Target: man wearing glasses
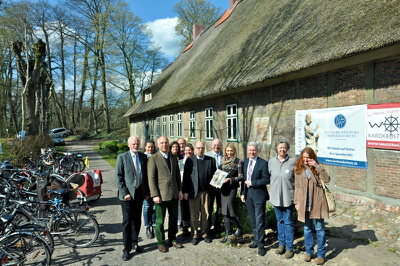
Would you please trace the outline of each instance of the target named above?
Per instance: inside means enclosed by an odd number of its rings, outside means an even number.
[[[209,205],[210,199],[209,195],[211,187],[209,184],[216,169],[215,159],[204,154],[205,150],[205,146],[203,142],[197,142],[195,146],[196,156],[193,156],[187,159],[184,169],[183,182],[183,189],[184,198],[188,200],[191,212],[191,225],[192,239],[191,243],[194,245],[198,244],[202,237],[207,244],[213,242],[209,235],[209,231],[210,227],[209,222]],[[201,213],[201,230],[198,230],[198,227],[199,213]]]

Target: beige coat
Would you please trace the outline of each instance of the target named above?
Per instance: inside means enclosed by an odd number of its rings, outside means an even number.
[[[320,184],[320,177],[326,183],[330,182],[330,178],[324,167],[320,163],[316,168],[317,174],[315,177],[309,168],[310,175],[310,179],[308,179],[304,169],[300,174],[295,173],[295,183],[294,200],[294,204],[299,206],[298,215],[298,220],[305,223],[305,218],[307,195],[307,186],[309,191],[311,208],[310,209],[310,219],[325,219],[329,218],[328,208],[324,192]]]
[[[150,196],[153,197],[160,196],[162,201],[167,201],[179,198],[179,191],[181,191],[181,180],[178,162],[177,157],[169,152],[169,158],[171,165],[171,171],[169,168],[163,156],[160,152],[158,152],[149,158],[147,166],[148,174],[148,179],[150,192]]]

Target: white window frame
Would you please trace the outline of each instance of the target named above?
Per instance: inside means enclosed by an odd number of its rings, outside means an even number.
[[[226,105],[226,127],[227,141],[238,141],[238,108],[236,103],[232,104]]]
[[[177,137],[182,138],[183,136],[183,128],[182,117],[182,113],[178,113],[177,116]]]
[[[170,114],[169,117],[169,137],[174,137],[175,132],[174,127],[174,114]]]
[[[155,135],[155,123],[154,119],[151,119],[150,124],[150,135],[151,139],[153,139]]]
[[[162,117],[162,136],[166,136],[168,135],[167,128],[167,116],[165,115],[163,116]]]
[[[214,112],[213,107],[211,107],[205,109],[205,139],[210,140],[214,138],[214,126],[213,128],[214,122]]]
[[[189,135],[191,139],[196,139],[196,112],[197,111],[193,110],[189,112]]]
[[[156,120],[156,130],[155,135],[156,133],[156,138],[159,138],[160,136],[161,131],[160,124],[160,117],[157,117]]]

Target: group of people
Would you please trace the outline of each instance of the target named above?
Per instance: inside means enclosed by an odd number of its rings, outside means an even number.
[[[255,240],[248,248],[257,248],[257,252],[261,257],[266,254],[264,247],[266,201],[270,199],[276,213],[279,245],[276,254],[284,254],[288,260],[294,256],[294,228],[293,213],[295,208],[298,213],[298,220],[304,223],[304,231],[306,252],[305,261],[310,262],[314,253],[313,242],[313,222],[314,220],[318,243],[316,264],[320,265],[325,263],[326,242],[324,227],[324,219],[328,218],[328,210],[320,179],[328,183],[330,178],[325,169],[318,161],[316,154],[311,147],[304,148],[296,160],[287,155],[290,145],[287,140],[281,139],[275,144],[277,156],[272,158],[268,162],[258,156],[258,145],[254,142],[247,143],[247,157],[244,161],[237,158],[236,146],[229,142],[223,149],[219,138],[212,141],[212,150],[205,154],[205,144],[199,140],[194,146],[182,139],[170,144],[167,137],[162,136],[157,139],[158,152],[155,152],[155,143],[151,139],[146,142],[144,154],[139,152],[140,142],[137,137],[130,137],[128,141],[129,151],[118,156],[115,175],[122,212],[123,243],[124,247],[122,259],[129,260],[131,251],[141,252],[138,242],[141,220],[142,205],[147,238],[156,237],[158,249],[162,253],[167,252],[164,229],[164,222],[168,210],[168,247],[183,248],[177,240],[178,225],[182,227],[184,237],[191,235],[191,244],[196,245],[202,240],[210,244],[214,238],[220,238],[221,232],[219,214],[223,216],[226,236],[220,242],[225,243],[231,234],[238,238],[242,233],[242,226],[235,212],[234,200],[240,187],[240,195],[247,208]],[[217,169],[227,172],[221,188],[209,184]],[[217,208],[213,221],[213,213],[215,200]],[[270,185],[270,196],[266,185]],[[237,229],[233,233],[232,225]],[[189,220],[191,228],[189,233]]]

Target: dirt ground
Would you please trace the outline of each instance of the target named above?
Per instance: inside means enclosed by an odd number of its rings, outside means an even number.
[[[102,196],[98,201],[90,204],[92,212],[96,215],[101,230],[99,238],[91,247],[82,249],[74,249],[63,246],[56,240],[56,248],[52,258],[52,265],[159,265],[308,265],[315,264],[315,260],[309,263],[304,262],[303,238],[299,237],[294,241],[297,248],[294,258],[287,260],[282,256],[274,254],[277,243],[275,234],[272,230],[268,230],[266,250],[267,254],[263,257],[257,256],[257,250],[247,248],[249,243],[235,245],[223,244],[217,239],[209,244],[202,241],[196,246],[190,244],[191,239],[178,236],[178,240],[185,245],[183,249],[171,249],[166,253],[160,253],[157,249],[156,240],[145,238],[145,231],[142,226],[140,234],[142,241],[138,244],[145,250],[139,254],[133,254],[129,261],[122,261],[122,257],[121,209],[117,197],[117,192],[114,177],[114,169],[98,155],[92,149],[97,143],[74,142],[71,146],[73,150],[82,152],[84,156],[89,156],[90,169],[101,169],[103,175]],[[356,230],[354,225],[349,223],[343,224],[344,219],[327,219],[326,223],[327,235],[327,252],[325,265],[400,265],[400,253],[382,241],[378,240],[372,229]]]

